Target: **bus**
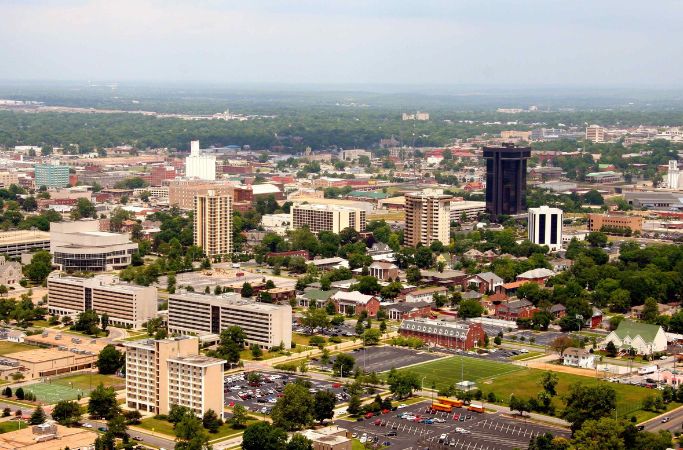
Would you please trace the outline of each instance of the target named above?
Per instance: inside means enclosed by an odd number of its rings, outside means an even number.
[[[464,404],[462,400],[447,398],[448,397],[439,397],[435,400],[439,403],[452,406],[453,407],[459,408],[463,406],[463,404]]]
[[[435,411],[439,411],[448,412],[448,413],[452,412],[452,406],[450,405],[439,403],[432,403],[431,409]]]
[[[481,413],[484,413],[485,411],[483,404],[479,403],[471,403],[467,409],[470,411]]]

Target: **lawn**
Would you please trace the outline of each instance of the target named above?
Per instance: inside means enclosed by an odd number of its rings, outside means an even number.
[[[420,379],[425,377],[424,386],[429,387],[434,382],[438,388],[446,387],[455,383],[461,381],[461,374],[465,375],[463,379],[477,382],[484,379],[488,379],[515,372],[522,370],[522,367],[504,363],[479,359],[458,356],[454,356],[417,365],[404,369],[399,369],[399,371],[407,371],[417,373]]]
[[[29,426],[25,422],[16,420],[6,421],[0,422],[0,433],[5,433],[13,431],[16,431],[20,429],[25,429]]]
[[[482,390],[485,397],[492,391],[501,403],[506,404],[512,394],[521,397],[527,397],[536,396],[541,390],[539,383],[542,376],[545,371],[520,367],[509,364],[469,358],[465,358],[464,379],[477,382],[478,388]],[[450,358],[433,361],[399,370],[417,373],[421,381],[425,376],[423,385],[427,388],[434,382],[437,388],[444,388],[460,381],[461,363],[462,357],[455,356]],[[614,383],[608,383],[617,393],[617,408],[619,416],[629,418],[634,415],[639,422],[654,417],[656,413],[641,410],[641,405],[644,398],[649,395],[660,395],[657,391],[637,386]],[[568,392],[570,385],[580,382],[584,384],[607,383],[594,378],[559,372],[555,372],[558,378],[557,394],[553,402],[559,414],[564,405],[562,399]],[[681,405],[677,403],[670,403],[667,409],[671,410]]]
[[[21,352],[21,351],[32,350],[39,348],[38,347],[26,344],[21,343],[17,343],[5,341],[0,341],[0,355],[6,355],[10,353]]]
[[[81,373],[60,378],[50,379],[51,383],[87,391],[94,389],[101,383],[106,387],[112,386],[116,389],[123,389],[125,386],[125,379],[112,375],[104,375],[93,373]]]
[[[151,431],[164,434],[171,436],[175,436],[173,425],[169,421],[152,418],[147,418],[142,420],[138,427]],[[245,429],[234,429],[224,423],[215,434],[209,432],[209,439],[213,441],[214,440],[221,439],[242,433]],[[259,421],[251,418],[247,423],[248,426]]]
[[[517,355],[511,357],[510,359],[519,361],[520,360],[528,360],[533,359],[545,354],[542,352],[530,351],[530,352]]]
[[[53,404],[63,400],[75,400],[80,396],[85,397],[102,382],[106,386],[111,386],[122,389],[125,381],[121,378],[110,375],[90,374],[77,374],[61,378],[48,379],[46,382],[37,383],[26,386],[23,390],[33,392],[36,396],[37,400],[49,404]]]

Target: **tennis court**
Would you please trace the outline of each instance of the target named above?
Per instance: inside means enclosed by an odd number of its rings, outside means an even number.
[[[37,383],[24,387],[25,393],[30,391],[34,393],[38,401],[48,404],[53,404],[63,400],[74,400],[78,398],[79,394],[83,397],[88,395],[90,391],[84,391],[59,384],[49,383]]]

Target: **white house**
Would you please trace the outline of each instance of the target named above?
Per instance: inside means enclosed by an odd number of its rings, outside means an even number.
[[[584,349],[580,348],[571,347],[566,349],[563,355],[563,365],[576,367],[590,369],[595,369],[595,362],[596,358],[595,355]]]
[[[627,320],[623,320],[619,325],[617,329],[611,332],[600,344],[600,348],[604,349],[609,342],[613,342],[617,349],[627,351],[633,347],[637,354],[647,355],[658,352],[664,352],[667,348],[667,340],[666,335],[661,326]]]

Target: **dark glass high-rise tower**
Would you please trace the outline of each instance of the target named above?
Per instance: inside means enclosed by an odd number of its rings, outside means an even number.
[[[526,210],[526,189],[527,161],[530,157],[531,148],[527,147],[516,147],[512,144],[503,143],[501,147],[484,147],[483,156],[486,161],[487,172],[486,177],[486,208],[493,221],[497,220],[500,215],[514,215],[522,213]]]

